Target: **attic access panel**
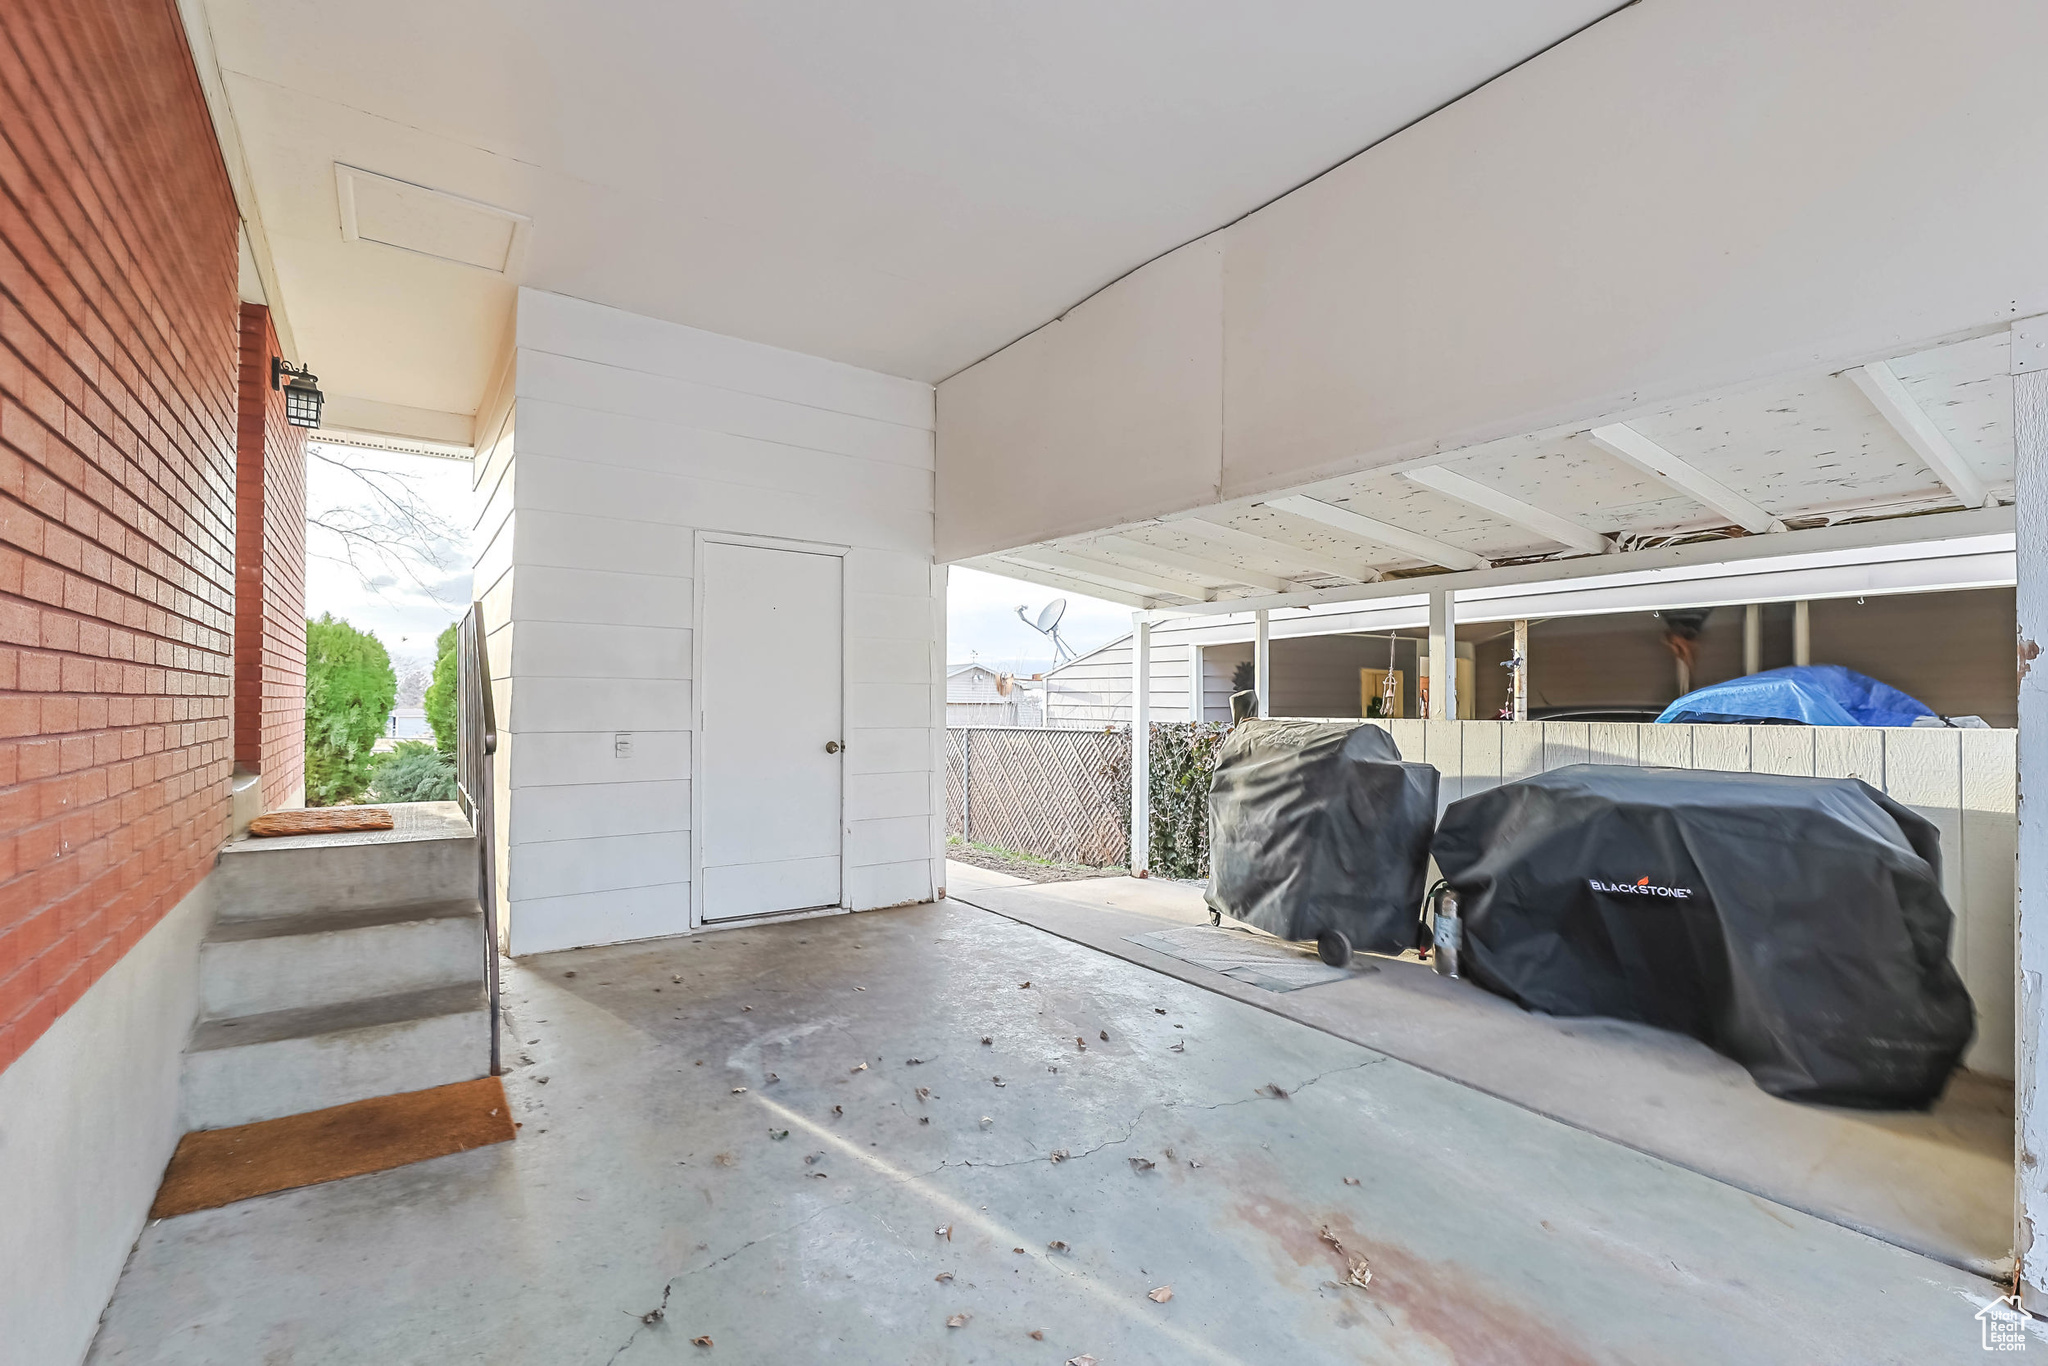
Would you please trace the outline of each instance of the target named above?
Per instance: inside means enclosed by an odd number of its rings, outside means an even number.
[[[337,192],[344,240],[372,242],[499,274],[510,274],[521,257],[531,221],[522,214],[336,162]]]

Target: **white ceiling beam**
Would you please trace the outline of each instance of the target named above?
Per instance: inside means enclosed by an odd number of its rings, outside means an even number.
[[[1064,592],[1088,596],[1143,610],[1156,608],[1161,605],[1155,598],[1074,578],[1070,576],[1007,560],[996,555],[962,563],[966,566],[992,574],[1017,579]]]
[[[1709,509],[1724,516],[1753,534],[1784,532],[1784,524],[1760,506],[1626,424],[1612,424],[1592,429],[1588,434],[1593,444],[1607,453],[1677,489]]]
[[[1980,477],[1971,469],[1884,362],[1874,362],[1845,373],[1898,434],[1968,509],[1988,506],[1992,500]]]
[[[1007,559],[1083,579],[1099,580],[1107,585],[1151,596],[1164,593],[1201,601],[1212,600],[1213,592],[1200,586],[1149,574],[1064,549],[1030,546],[1005,553]]]
[[[1456,472],[1439,467],[1425,467],[1405,472],[1408,479],[1454,499],[1467,503],[1537,533],[1545,538],[1589,554],[1602,554],[1612,549],[1611,543],[1600,534],[1578,523],[1525,502]]]
[[[1264,505],[1278,511],[1312,520],[1346,533],[1453,570],[1473,570],[1487,567],[1489,562],[1482,556],[1335,505],[1301,495],[1292,495],[1268,500]]]
[[[1189,516],[1160,523],[1161,527],[1233,547],[1248,553],[1267,555],[1279,560],[1300,565],[1311,572],[1368,583],[1379,581],[1380,571],[1370,564],[1349,561],[1328,553],[1298,546],[1292,542],[1258,534],[1203,516]]]
[[[1120,535],[1105,535],[1094,538],[1087,544],[1092,548],[1120,556],[1249,587],[1274,592],[1287,591],[1291,585],[1281,577],[1191,555]]]
[[[1269,597],[1154,609],[1154,622],[1186,617],[1228,616],[1244,619],[1257,608],[1272,610],[1419,600],[1426,588],[1457,589],[1462,604],[1506,595],[1495,590],[1600,577],[1612,582],[1659,578],[1675,582],[1741,572],[1736,566],[1771,558],[1780,567],[1800,567],[1814,563],[1881,562],[2011,550],[2016,510],[2007,505],[1846,523],[1767,536],[1719,538],[1590,557],[1520,563],[1442,578],[1413,576],[1359,587],[1310,589]]]

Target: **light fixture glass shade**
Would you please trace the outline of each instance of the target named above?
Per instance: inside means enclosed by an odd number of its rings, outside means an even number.
[[[300,374],[292,377],[283,389],[288,424],[302,428],[319,428],[324,397],[311,374]]]

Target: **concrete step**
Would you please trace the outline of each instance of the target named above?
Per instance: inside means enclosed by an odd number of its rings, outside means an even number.
[[[218,1128],[285,1116],[382,1095],[417,1090],[487,1075],[489,1066],[489,1012],[481,986],[466,984],[199,1022],[184,1055],[182,1096],[186,1129]]]
[[[201,1019],[237,1017],[459,985],[482,986],[484,970],[484,932],[481,908],[473,899],[407,905],[307,912],[275,917],[217,920],[200,948]]]
[[[222,849],[214,875],[219,920],[270,919],[296,914],[470,899],[477,895],[477,842],[455,802],[390,804],[395,829],[383,831],[234,840]]]

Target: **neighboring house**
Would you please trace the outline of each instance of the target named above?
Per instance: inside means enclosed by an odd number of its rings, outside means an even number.
[[[976,664],[951,667],[946,678],[947,727],[1032,727],[1044,724],[1042,679],[1021,679],[1013,674],[1001,673]]]
[[[399,742],[409,740],[424,740],[431,741],[434,737],[423,707],[402,707],[395,707],[387,722],[385,735],[378,740],[373,747],[376,751],[385,752],[393,750]]]

